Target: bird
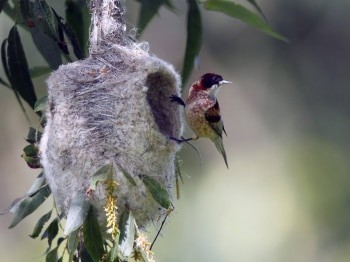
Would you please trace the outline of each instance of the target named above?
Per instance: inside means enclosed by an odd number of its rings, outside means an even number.
[[[220,111],[219,103],[216,96],[223,84],[231,84],[232,82],[224,80],[222,76],[214,73],[207,73],[203,75],[195,82],[191,86],[186,101],[183,101],[181,97],[174,95],[170,96],[171,101],[183,106],[185,109],[186,122],[195,134],[195,136],[188,138],[180,138],[169,137],[179,143],[200,139],[198,138],[209,138],[215,145],[217,149],[224,159],[227,169],[228,167],[227,158],[223,143],[222,136],[223,132],[227,137]]]

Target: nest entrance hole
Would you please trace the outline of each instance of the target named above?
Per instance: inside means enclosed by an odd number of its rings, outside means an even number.
[[[166,136],[173,136],[179,133],[178,114],[179,107],[176,103],[172,103],[170,99],[171,95],[177,94],[176,83],[175,79],[168,75],[164,74],[160,72],[154,72],[156,73],[149,74],[146,80],[146,85],[148,88],[147,95],[147,99],[150,106],[156,123],[161,133]]]

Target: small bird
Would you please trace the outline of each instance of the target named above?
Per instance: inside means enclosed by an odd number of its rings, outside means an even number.
[[[223,157],[226,165],[228,169],[227,159],[222,139],[222,135],[223,131],[227,136],[220,113],[220,107],[216,95],[222,85],[233,83],[223,79],[220,75],[212,73],[206,73],[199,78],[190,88],[188,97],[185,103],[180,97],[174,95],[170,97],[171,101],[179,104],[185,107],[185,111],[187,123],[195,134],[195,136],[187,139],[183,138],[179,139],[171,137],[171,138],[179,143],[195,140],[201,137],[208,138],[214,143],[217,149]]]

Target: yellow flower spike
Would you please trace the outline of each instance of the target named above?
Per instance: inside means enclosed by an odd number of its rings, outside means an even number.
[[[139,250],[143,251],[147,258],[147,261],[150,262],[155,262],[154,257],[154,251],[153,253],[150,249],[151,244],[148,242],[146,237],[141,233],[139,233],[137,238],[135,241],[136,246]],[[135,250],[133,256],[136,261],[138,260],[142,260],[142,255],[140,251]]]
[[[114,239],[119,232],[119,230],[117,222],[117,198],[118,197],[114,196],[114,192],[116,189],[118,185],[118,183],[111,178],[113,177],[111,177],[104,181],[105,187],[106,193],[107,193],[105,205],[104,209],[106,214],[107,222],[107,226],[106,224],[107,229],[107,233],[111,234],[113,239]]]

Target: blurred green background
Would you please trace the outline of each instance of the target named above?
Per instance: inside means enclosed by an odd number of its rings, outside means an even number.
[[[191,82],[207,71],[219,73],[235,84],[223,88],[218,96],[228,136],[224,138],[230,169],[226,169],[224,162],[211,142],[203,139],[193,143],[201,152],[203,163],[200,167],[198,157],[190,147],[184,145],[182,153],[185,184],[181,186],[181,197],[154,248],[158,261],[255,261],[350,261],[350,59],[350,1],[300,0],[266,0],[258,1],[272,27],[290,39],[289,45],[278,41],[238,21],[218,13],[203,11],[204,36],[199,66],[192,74]],[[25,193],[38,172],[29,169],[20,157],[29,125],[10,89],[0,86],[0,175],[0,209],[5,209],[13,199]],[[181,71],[185,42],[186,1],[174,0],[179,15],[162,8],[159,15],[149,25],[141,38],[149,42],[151,52],[173,64]],[[50,198],[48,203],[13,229],[7,229],[12,215],[0,216],[0,261],[43,261],[46,243],[28,237],[38,219],[52,203]],[[44,65],[43,61],[33,45],[29,34],[20,30],[30,65]],[[128,1],[127,20],[130,24],[136,24],[139,7],[135,1]],[[0,14],[0,38],[4,39],[13,23]],[[35,81],[38,97],[45,94],[44,77]],[[59,1],[48,1],[63,16],[64,12]],[[149,240],[153,239],[155,227],[149,226]],[[31,124],[37,127],[39,121],[31,114]],[[186,129],[186,136],[191,135],[191,131]],[[0,75],[4,76],[1,66]]]

